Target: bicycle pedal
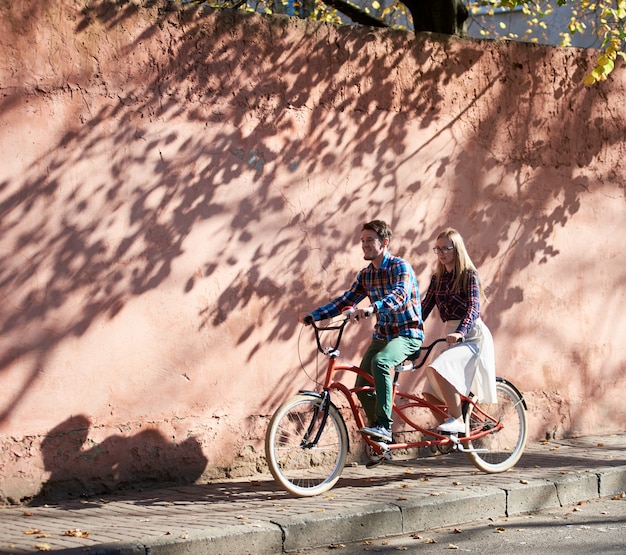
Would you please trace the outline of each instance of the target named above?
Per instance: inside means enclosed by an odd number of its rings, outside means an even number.
[[[453,442],[447,444],[432,446],[435,448],[433,452],[437,452],[443,455],[446,455],[451,453],[455,451],[462,446]]]
[[[438,433],[449,438],[454,444],[458,444],[459,442],[459,437],[465,437],[465,434],[461,433],[439,431]]]
[[[366,468],[369,469],[375,468],[384,462],[384,457],[380,456],[381,457],[376,457],[369,460],[365,465]]]
[[[381,455],[373,455],[370,459],[365,465],[367,469],[372,469],[386,461],[392,461],[391,453],[388,451]]]
[[[452,432],[436,429],[438,430],[435,430],[436,433],[447,437],[454,435],[458,435],[458,432]]]

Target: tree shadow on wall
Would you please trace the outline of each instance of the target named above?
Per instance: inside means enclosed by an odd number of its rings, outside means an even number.
[[[378,50],[380,33],[356,27],[337,28],[313,22],[193,8],[173,12],[170,1],[147,3],[152,15],[139,17],[137,4],[95,0],[78,13],[73,46],[90,59],[106,55],[88,50],[103,31],[122,44],[115,76],[89,75],[84,86],[68,85],[72,94],[85,97],[82,109],[65,122],[66,135],[23,172],[23,182],[0,182],[1,232],[16,236],[12,252],[0,253],[0,282],[17,307],[1,312],[0,336],[21,333],[20,343],[1,351],[0,371],[27,356],[31,370],[20,391],[0,409],[0,422],[12,411],[35,380],[49,353],[67,338],[80,337],[99,319],[116,317],[130,300],[162,286],[185,249],[184,242],[196,227],[210,223],[221,235],[195,273],[184,277],[181,287],[187,295],[225,268],[237,268],[222,285],[220,296],[198,311],[198,328],[217,328],[252,304],[274,307],[277,319],[251,322],[237,331],[240,346],[260,327],[264,337],[240,356],[248,363],[265,342],[291,339],[299,329],[292,310],[295,298],[303,306],[316,306],[328,283],[322,277],[302,275],[305,262],[327,269],[353,230],[346,228],[346,212],[357,223],[380,211],[389,212],[392,228],[402,220],[407,200],[424,192],[420,171],[406,183],[406,165],[443,172],[451,160],[439,159],[423,164],[421,149],[464,117],[486,96],[493,108],[476,129],[477,152],[459,155],[455,172],[462,176],[466,164],[481,156],[487,169],[508,160],[507,171],[516,174],[526,163],[560,163],[542,158],[542,142],[527,144],[533,121],[501,92],[502,72],[469,88],[468,97],[452,103],[444,91],[451,82],[461,80],[484,56],[478,43],[384,30],[391,44],[382,58]],[[520,173],[518,204],[534,213],[543,210],[557,194],[564,194],[563,206],[539,220],[516,220],[514,228],[482,199],[466,196],[452,197],[450,206],[463,202],[464,221],[459,225],[479,242],[495,246],[476,261],[506,253],[505,265],[492,294],[493,304],[502,310],[521,299],[506,281],[531,255],[535,261],[556,256],[550,240],[554,227],[565,224],[581,203],[576,189],[560,192],[536,182],[527,187]],[[274,183],[283,181],[285,188],[308,186],[310,177],[334,169],[363,168],[373,156],[380,161],[366,181],[319,194],[309,208],[292,207]],[[399,254],[421,261],[433,237],[422,221],[415,221],[404,240],[412,248]],[[68,175],[87,160],[95,159],[106,148],[110,164],[93,175],[91,184],[68,183]],[[578,132],[580,115],[591,112],[584,90],[571,116],[558,122],[558,132],[566,137]],[[404,132],[411,118],[418,120],[425,136],[420,147],[407,149]],[[519,94],[531,97],[541,85],[539,77],[520,69]],[[50,204],[63,212],[62,225],[55,227],[52,219],[31,224],[24,214],[45,213]],[[514,144],[525,157],[508,157],[497,148],[502,128],[514,136]],[[27,37],[33,21],[55,4],[43,1],[17,22]],[[605,144],[623,140],[620,132],[575,153],[584,162]],[[225,201],[224,191],[247,187],[248,194],[236,202]],[[277,386],[266,406],[274,406],[291,385]],[[301,231],[295,240],[267,242],[294,228]],[[0,113],[11,110],[16,99],[9,95],[0,102]],[[130,80],[138,66],[146,73],[144,83]],[[298,135],[289,136],[300,117],[307,122]],[[89,88],[108,100],[92,105]],[[140,172],[144,176],[140,186],[129,178]],[[497,183],[491,184],[494,199],[501,198]],[[369,198],[362,212],[350,208]],[[285,144],[276,144],[277,135],[291,137]],[[607,133],[595,125],[586,134]],[[567,96],[565,84],[554,95]],[[61,312],[71,306],[71,319]],[[111,239],[111,228],[121,235]]]
[[[155,486],[190,484],[199,479],[206,467],[207,461],[197,440],[191,437],[180,443],[171,443],[157,430],[146,430],[132,436],[114,435],[97,444],[89,439],[90,421],[84,416],[76,416],[68,419],[57,426],[46,435],[41,444],[42,455],[45,469],[50,475],[30,504],[38,505],[57,500],[95,495],[121,490]]]
[[[305,183],[308,177],[344,161],[325,135],[331,130],[337,137],[350,136],[341,147],[356,153],[350,163],[359,167],[365,154],[403,153],[403,136],[395,131],[407,117],[397,108],[406,105],[426,114],[424,126],[438,116],[438,86],[469,69],[462,65],[430,66],[415,86],[402,90],[393,85],[407,55],[425,62],[439,45],[425,40],[419,48],[390,52],[382,63],[375,52],[376,36],[361,28],[335,28],[309,22],[296,22],[281,18],[275,20],[234,12],[216,12],[194,8],[171,13],[171,2],[153,2],[153,19],[137,17],[137,5],[95,0],[79,13],[74,43],[68,36],[68,56],[92,43],[81,41],[88,35],[97,43],[98,32],[125,36],[124,60],[141,55],[148,78],[146,85],[124,80],[135,73],[120,59],[116,83],[94,73],[85,87],[101,88],[112,101],[94,104],[80,88],[71,94],[84,95],[84,106],[76,119],[65,122],[66,135],[24,170],[21,184],[8,180],[0,183],[2,231],[15,238],[12,250],[0,253],[0,283],[14,306],[2,307],[0,330],[5,337],[29,330],[0,354],[0,371],[28,358],[31,373],[22,381],[22,390],[2,405],[0,422],[10,413],[36,379],[50,352],[68,338],[83,336],[97,319],[117,317],[131,299],[158,288],[171,274],[173,264],[184,252],[184,241],[196,226],[216,220],[224,237],[183,286],[186,294],[225,267],[242,267],[213,303],[199,312],[199,327],[220,327],[234,313],[244,311],[253,300],[275,306],[280,317],[267,326],[265,337],[282,340],[292,337],[298,326],[290,309],[294,296],[304,305],[316,303],[321,282],[306,283],[298,269],[313,255],[308,234],[337,238],[345,235],[344,212],[357,196],[385,193],[380,206],[396,202],[405,187],[395,180],[393,166],[382,166],[356,192],[320,196],[316,205],[330,207],[323,226],[310,229],[309,214],[295,210],[283,224],[284,231],[298,226],[304,231],[297,243],[258,244],[249,260],[244,254],[256,238],[281,232],[266,223],[286,210],[285,195],[273,185],[279,175],[292,175],[292,184]],[[68,186],[68,175],[104,150],[108,148],[110,165],[93,174],[89,188],[79,182]],[[275,144],[276,134],[292,127],[299,111],[311,111],[305,140],[295,139],[279,148]],[[27,37],[54,3],[42,2],[19,17],[11,13]],[[253,182],[249,195],[236,205],[225,202],[222,192],[245,177]],[[23,214],[45,214],[54,205],[64,214],[61,227],[50,218],[31,223]],[[153,133],[151,126],[170,121],[194,125],[195,132],[186,134],[173,125],[164,133]],[[165,41],[170,41],[171,57],[154,71]],[[142,187],[128,185],[132,172],[146,172]],[[278,48],[274,34],[291,33],[295,40]],[[375,70],[384,78],[367,87],[363,75]],[[10,96],[0,102],[0,113],[9,112],[17,99]],[[332,246],[321,256],[324,267],[342,246]],[[259,321],[241,330],[239,343],[245,342]],[[247,110],[261,114],[250,133]],[[349,123],[333,115],[348,111],[357,116]],[[340,71],[345,64],[356,64],[359,73]],[[124,229],[122,237],[111,239],[110,229]],[[243,356],[248,362],[260,346],[261,342]],[[71,318],[58,315],[72,303]],[[198,131],[211,128],[211,143]],[[419,179],[408,187],[413,192],[420,190]],[[260,37],[250,49],[249,36]],[[380,121],[380,114],[391,115],[389,121]],[[286,283],[277,276],[293,274]],[[268,273],[268,261],[278,270]]]

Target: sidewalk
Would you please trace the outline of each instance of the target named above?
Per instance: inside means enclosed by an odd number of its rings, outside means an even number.
[[[307,548],[415,532],[472,521],[571,505],[594,498],[612,496],[626,491],[626,433],[603,437],[589,437],[548,442],[530,442],[517,466],[507,473],[488,475],[477,471],[462,453],[387,463],[368,471],[364,466],[347,467],[337,485],[327,494],[312,498],[294,498],[279,489],[270,477],[152,490],[126,492],[88,500],[78,500],[40,507],[0,507],[0,554],[17,554],[38,552],[141,555],[274,554]]]

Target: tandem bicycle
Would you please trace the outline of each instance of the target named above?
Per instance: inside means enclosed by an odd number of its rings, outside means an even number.
[[[318,495],[331,489],[340,477],[345,466],[349,449],[349,437],[347,425],[337,405],[331,398],[331,394],[344,397],[349,407],[346,414],[351,415],[360,430],[364,425],[357,393],[361,391],[375,391],[372,376],[358,366],[338,364],[339,350],[345,327],[350,320],[349,313],[345,313],[324,325],[312,321],[318,351],[328,358],[323,383],[318,390],[303,390],[282,404],[272,416],[266,433],[265,446],[267,464],[273,477],[284,490],[296,496],[304,497]],[[500,473],[512,468],[522,456],[528,433],[525,401],[521,393],[508,379],[496,378],[497,403],[482,404],[471,394],[462,397],[465,433],[451,434],[423,427],[416,419],[417,409],[428,409],[444,418],[448,416],[445,406],[432,404],[421,395],[404,391],[399,388],[399,375],[419,369],[424,365],[435,345],[446,340],[441,338],[420,349],[396,368],[393,381],[393,417],[403,422],[408,430],[419,432],[417,440],[385,443],[364,434],[358,434],[369,445],[372,456],[367,466],[374,466],[389,460],[393,451],[430,447],[445,453],[455,450],[466,454],[473,465],[485,473]],[[335,377],[340,371],[363,376],[368,383],[363,387],[348,387]],[[322,347],[321,332],[332,332],[335,336],[332,346]]]

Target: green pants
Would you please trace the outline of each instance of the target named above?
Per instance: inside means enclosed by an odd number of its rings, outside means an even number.
[[[391,429],[392,421],[392,392],[394,372],[394,367],[401,363],[421,346],[422,340],[417,338],[400,336],[388,342],[380,339],[373,339],[362,360],[360,367],[374,377],[375,392],[358,392],[358,397],[371,424],[377,423]],[[357,375],[355,386],[360,387],[368,384],[365,379]]]

